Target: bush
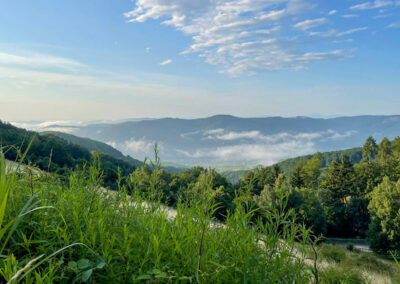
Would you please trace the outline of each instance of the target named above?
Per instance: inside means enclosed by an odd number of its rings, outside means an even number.
[[[345,270],[339,267],[333,267],[321,273],[321,283],[328,284],[340,284],[344,283],[349,284],[360,284],[365,283],[365,282],[360,273],[355,270]]]
[[[337,246],[336,246],[324,244],[320,247],[319,251],[320,255],[328,260],[333,261],[338,263],[343,261],[347,258],[346,254],[346,250],[344,248]]]
[[[354,244],[350,243],[348,243],[346,247],[346,249],[350,251],[354,251]]]

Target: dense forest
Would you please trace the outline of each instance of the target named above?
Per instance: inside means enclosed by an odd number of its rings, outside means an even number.
[[[371,248],[376,251],[385,252],[392,250],[400,251],[400,205],[398,201],[400,193],[400,136],[391,141],[385,137],[378,145],[373,138],[369,137],[361,149],[350,149],[347,154],[352,154],[352,159],[345,153],[340,157],[335,157],[331,162],[327,163],[327,155],[316,154],[310,159],[305,158],[297,160],[296,164],[291,167],[289,176],[285,174],[278,164],[271,167],[259,168],[246,174],[240,181],[240,188],[244,188],[255,178],[255,185],[254,199],[259,207],[268,207],[277,192],[284,191],[289,193],[289,207],[294,208],[300,217],[299,221],[304,223],[313,228],[314,233],[330,237],[357,238],[368,238]],[[358,157],[360,151],[361,157],[358,163],[354,163],[354,157]]]

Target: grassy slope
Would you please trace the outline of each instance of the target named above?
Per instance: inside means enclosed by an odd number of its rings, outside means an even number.
[[[386,284],[399,283],[400,281],[400,269],[393,260],[394,259],[385,256],[381,256],[370,252],[364,252],[356,250],[349,250],[341,247],[324,244],[317,248],[317,250],[319,256],[318,267],[320,274],[320,279],[322,283],[353,283]],[[310,258],[314,254],[310,251]]]
[[[295,225],[290,222],[290,216],[274,213],[281,218],[278,223],[271,215],[270,222],[252,227],[247,226],[251,218],[238,203],[237,211],[228,218],[225,227],[210,228],[213,205],[208,203],[208,180],[204,181],[204,194],[199,195],[198,202],[178,205],[176,218],[171,220],[167,218],[162,205],[157,201],[137,195],[130,197],[122,190],[117,194],[106,194],[99,189],[99,169],[92,167],[85,172],[76,172],[71,176],[69,185],[65,187],[61,186],[57,178],[49,174],[35,177],[33,184],[26,175],[10,175],[6,178],[11,181],[7,186],[10,193],[6,208],[6,222],[10,222],[31,199],[38,209],[24,216],[25,222],[21,222],[17,230],[0,253],[7,257],[0,260],[0,281],[9,280],[30,261],[42,255],[43,262],[37,267],[40,261],[36,260],[31,266],[35,271],[27,275],[23,272],[17,280],[25,279],[29,283],[47,283],[60,282],[71,283],[74,279],[80,282],[88,278],[91,283],[128,283],[143,282],[164,283],[172,282],[193,283],[268,283],[308,283],[310,276],[306,270],[301,256],[295,257],[291,248],[295,243],[295,236],[301,237],[302,233],[293,229]],[[150,185],[148,194],[152,196],[158,189]],[[278,227],[283,231],[280,237],[275,233]],[[157,185],[157,172],[152,177]],[[0,183],[0,191],[6,188]],[[283,239],[288,246],[281,245]],[[152,204],[146,206],[140,204]]]
[[[34,192],[37,196],[38,206],[51,206],[47,209],[39,210],[25,218],[28,222],[24,223],[2,253],[9,257],[0,261],[0,283],[3,276],[7,281],[30,260],[41,254],[49,255],[59,249],[79,242],[88,246],[78,245],[66,250],[51,258],[52,262],[44,262],[36,272],[36,281],[58,282],[63,278],[66,282],[76,279],[81,282],[84,268],[79,268],[78,262],[93,266],[89,281],[93,283],[128,283],[148,281],[164,283],[178,280],[192,282],[233,283],[247,281],[255,283],[265,283],[267,278],[271,283],[287,282],[307,283],[311,278],[311,273],[300,276],[313,266],[313,253],[310,247],[305,247],[307,259],[302,263],[301,244],[295,252],[296,258],[301,262],[293,266],[284,255],[289,252],[283,248],[282,255],[265,255],[265,247],[273,248],[282,242],[273,235],[277,223],[271,223],[264,227],[251,228],[243,225],[243,221],[248,220],[249,216],[240,211],[228,219],[226,226],[212,229],[212,222],[206,215],[202,215],[204,208],[201,202],[190,208],[179,205],[172,218],[168,213],[168,209],[157,202],[152,202],[152,206],[139,204],[150,204],[137,195],[133,198],[123,193],[98,191],[97,178],[98,171],[93,167],[89,169],[91,178],[87,180],[77,171],[71,178],[71,182],[68,188],[58,187],[58,179],[46,173],[35,177],[32,189],[29,176],[21,175],[16,181],[8,203],[6,219],[11,220]],[[320,283],[395,283],[400,281],[400,270],[392,260],[372,253],[361,252],[356,250],[351,251],[337,246],[323,244],[317,247],[318,259],[317,265]],[[202,238],[203,224],[210,224],[210,229],[205,230],[202,270],[197,274],[199,242]],[[28,274],[25,279],[32,280],[33,274]],[[12,167],[17,165],[13,162],[8,162]],[[260,228],[263,236],[260,243]],[[269,268],[264,271],[266,262]]]

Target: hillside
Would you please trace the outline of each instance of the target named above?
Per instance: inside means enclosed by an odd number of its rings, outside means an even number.
[[[67,177],[71,171],[77,167],[81,167],[85,164],[90,164],[92,161],[92,153],[87,149],[79,145],[68,142],[68,141],[53,135],[39,135],[39,133],[22,129],[0,121],[0,140],[6,159],[13,161],[17,159],[18,153],[17,149],[23,153],[27,148],[31,141],[32,142],[24,162],[40,168],[41,170],[53,172]],[[118,159],[106,154],[100,154],[105,183],[109,186],[115,186],[115,182],[117,178],[118,167],[123,176],[130,174],[136,167],[123,160]]]
[[[166,161],[187,165],[195,165],[212,166],[220,164],[242,167],[253,167],[260,164],[267,166],[291,158],[319,152],[337,151],[343,149],[350,149],[362,145],[366,138],[372,135],[377,141],[385,137],[392,139],[400,134],[400,116],[362,116],[321,119],[305,117],[295,117],[287,118],[281,117],[243,118],[226,115],[217,115],[212,117],[197,119],[182,119],[168,118],[143,121],[132,121],[115,124],[91,124],[83,126],[76,126],[72,128],[72,134],[93,139],[110,144],[123,153],[142,159],[146,156],[152,156],[152,150],[156,142],[159,146],[161,158]]]
[[[336,151],[327,152],[319,153],[321,156],[321,168],[326,168],[335,160],[339,160],[344,154],[350,158],[351,162],[355,164],[360,162],[362,158],[362,148],[351,148],[353,149],[348,149]],[[306,155],[293,158],[287,159],[276,164],[280,167],[280,168],[286,175],[290,175],[293,168],[301,161],[311,160],[315,154],[309,154],[311,155]],[[222,172],[227,178],[231,183],[237,183],[249,170],[227,170]]]
[[[47,131],[40,134],[50,136],[55,136],[65,140],[72,144],[78,145],[91,151],[97,151],[108,155],[117,159],[122,160],[128,163],[132,166],[137,167],[141,166],[144,163],[131,157],[123,155],[121,152],[109,145],[104,143],[87,138],[80,137],[70,134],[61,132],[53,131]]]
[[[362,158],[362,148],[358,147],[358,148],[347,149],[343,150],[326,152],[321,153],[321,168],[325,168],[329,166],[333,161],[341,159],[344,155],[348,156],[351,162],[355,164],[360,162]],[[276,164],[287,174],[290,174],[292,169],[302,160],[311,160],[314,154],[309,155],[301,156],[285,160]]]

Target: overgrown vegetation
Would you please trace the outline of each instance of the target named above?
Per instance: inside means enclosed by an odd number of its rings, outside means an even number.
[[[100,159],[96,157],[92,166],[72,172],[67,187],[56,176],[41,172],[32,182],[29,175],[23,172],[7,171],[2,157],[0,166],[1,180],[1,192],[7,192],[7,201],[2,194],[0,204],[3,204],[4,220],[0,228],[11,235],[1,253],[0,274],[3,279],[13,284],[23,280],[27,283],[63,283],[80,282],[103,283],[165,282],[200,283],[236,283],[240,282],[255,283],[308,283],[312,277],[312,272],[305,264],[303,256],[306,245],[310,240],[308,230],[294,222],[294,210],[285,210],[285,195],[280,195],[277,207],[262,211],[253,208],[246,192],[237,193],[234,199],[235,208],[226,217],[223,226],[211,217],[220,207],[214,200],[220,189],[214,187],[214,176],[209,173],[201,173],[198,184],[188,188],[196,198],[178,200],[175,218],[168,217],[168,208],[162,205],[163,193],[159,178],[161,171],[158,162],[154,163],[146,191],[135,177],[114,192],[103,189],[101,185],[103,175],[100,169]],[[16,224],[27,206],[35,206],[28,216]],[[264,219],[254,217],[256,210]]]
[[[246,187],[249,181],[255,178],[255,185],[253,190],[254,198],[258,206],[262,208],[266,202],[270,204],[277,192],[285,191],[289,196],[288,208],[294,208],[299,216],[298,220],[310,227],[315,233],[330,237],[353,238],[368,238],[371,247],[375,252],[386,253],[392,252],[399,256],[400,250],[400,205],[398,201],[400,197],[400,136],[390,142],[386,137],[378,145],[373,138],[369,137],[359,152],[363,154],[360,162],[356,164],[346,155],[332,161],[326,169],[322,161],[327,158],[318,152],[310,159],[301,159],[291,168],[289,176],[285,175],[278,164],[270,167],[260,167],[247,173],[240,181],[239,187]]]

